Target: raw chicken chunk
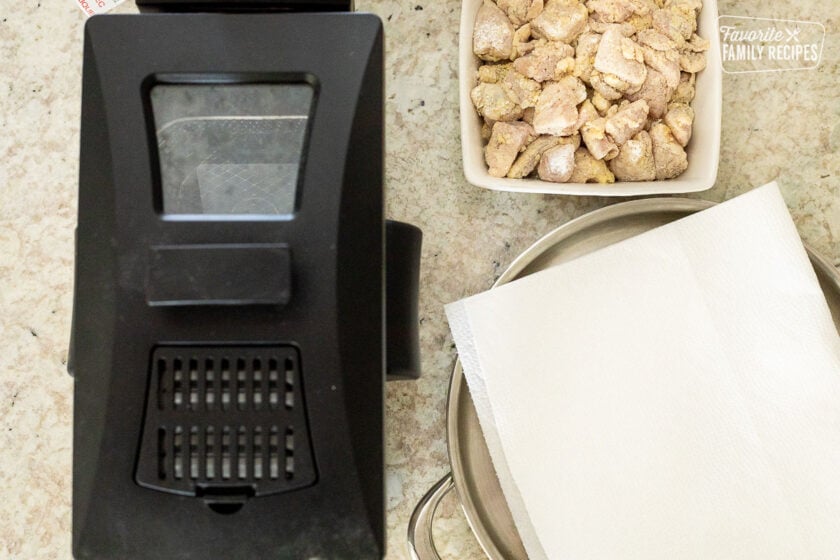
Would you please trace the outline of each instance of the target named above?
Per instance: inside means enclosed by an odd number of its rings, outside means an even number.
[[[532,127],[526,123],[520,122],[507,123],[498,121],[493,127],[491,137],[485,149],[485,159],[489,169],[489,174],[495,177],[505,177],[519,153],[535,135]]]
[[[588,122],[583,125],[580,132],[583,141],[592,156],[598,160],[607,159],[611,159],[617,155],[619,150],[615,143],[606,135],[605,128],[607,120],[603,117]]]
[[[529,175],[537,166],[543,153],[548,150],[560,144],[563,140],[562,138],[549,135],[543,135],[538,137],[528,145],[512,166],[507,176],[511,178],[523,178]]]
[[[668,85],[672,90],[676,88],[679,83],[680,77],[680,72],[679,53],[676,51],[660,51],[647,47],[642,47],[644,60],[647,65],[661,73],[665,78]]]
[[[668,8],[673,7],[677,7],[687,12],[693,11],[696,15],[702,8],[702,0],[665,0],[662,7]]]
[[[689,105],[695,94],[695,75],[705,68],[709,41],[697,35],[697,18],[703,0],[483,0],[474,23],[473,52],[488,64],[480,65],[471,98],[482,120],[481,136],[486,142],[485,157],[491,176],[517,178],[538,175],[543,180],[555,182],[599,182],[660,180],[675,177],[687,169],[686,147],[691,139],[695,111]]]
[[[598,119],[600,116],[597,110],[589,99],[588,99],[583,102],[579,108],[579,114],[576,126],[578,130],[586,123]]]
[[[588,19],[588,11],[582,2],[575,0],[547,0],[542,13],[531,21],[533,36],[541,37],[551,41],[570,43],[576,39],[585,29]]]
[[[695,73],[702,71],[706,66],[706,58],[703,52],[689,52],[682,52],[679,59],[680,69],[686,72]]]
[[[496,121],[512,121],[518,119],[522,116],[522,108],[517,105],[509,98],[500,84],[496,83],[481,83],[471,91],[471,98],[473,103],[478,111],[483,117]]]
[[[653,29],[645,29],[637,33],[637,40],[640,45],[649,47],[657,51],[671,51],[676,49],[676,44],[667,36]]]
[[[683,72],[679,83],[671,99],[672,102],[679,103],[690,103],[693,99],[695,95],[695,74],[692,74]]]
[[[626,25],[628,24],[632,26],[635,32],[650,28],[652,21],[652,15],[653,14],[649,13],[644,15],[635,14],[628,19],[624,24]]]
[[[599,21],[607,23],[620,23],[625,21],[634,13],[635,3],[631,0],[589,0],[587,5],[593,17],[597,17]]]
[[[587,4],[590,10],[592,19],[599,22],[610,23],[618,23],[627,22],[631,24],[636,31],[650,26],[650,18],[657,5],[650,0],[590,0]]]
[[[528,22],[515,30],[512,41],[512,46],[511,59],[515,59],[531,52],[537,45],[535,41],[530,41],[531,37],[531,27]]]
[[[613,25],[606,30],[601,39],[595,59],[594,68],[600,72],[604,73],[607,84],[620,91],[631,93],[640,89],[646,77],[646,67],[644,63],[644,54],[641,47],[631,39],[622,35],[617,26]],[[612,84],[609,79],[610,74],[619,81]],[[621,87],[622,83],[627,85]]]
[[[515,70],[511,70],[504,77],[501,84],[505,92],[511,100],[524,109],[536,106],[538,100],[541,92],[541,85],[537,82],[521,74]]]
[[[693,34],[690,40],[685,44],[685,48],[693,52],[703,52],[708,50],[710,46],[709,40],[703,38],[696,34]]]
[[[542,156],[539,163],[538,170],[539,178],[545,181],[556,182],[567,182],[572,175],[575,164],[575,146],[571,144],[562,144],[554,147],[546,151]]]
[[[498,0],[498,7],[505,12],[513,24],[519,26],[529,22],[536,17],[542,12],[544,5],[543,0]]]
[[[477,78],[480,83],[500,83],[511,70],[512,66],[509,62],[504,64],[486,64],[479,67],[477,73]]]
[[[673,90],[669,87],[665,78],[661,73],[649,67],[645,82],[640,90],[633,94],[626,96],[631,101],[643,100],[648,104],[650,118],[654,119],[658,119],[662,117],[666,111],[668,102],[671,97]]]
[[[513,25],[503,11],[490,0],[486,0],[478,11],[475,23],[473,37],[473,51],[480,59],[488,61],[496,61],[509,59],[511,55],[514,30]]]
[[[637,30],[635,28],[631,23],[625,22],[618,24],[603,22],[594,17],[590,17],[588,22],[589,30],[598,34],[602,34],[611,27],[616,27],[623,36],[630,37],[635,34]]]
[[[615,177],[603,160],[597,160],[584,148],[578,148],[575,153],[575,167],[568,182],[579,183],[586,183],[590,182],[605,183],[614,183]]]
[[[646,131],[642,130],[622,145],[617,156],[609,162],[609,167],[617,179],[623,181],[653,181],[656,177],[656,170],[654,160],[652,142],[650,136]]]
[[[584,33],[578,39],[575,51],[575,64],[574,75],[586,83],[589,83],[591,74],[594,67],[594,61],[602,35],[595,33]]]
[[[649,132],[652,143],[656,172],[655,179],[660,180],[673,178],[681,174],[686,170],[688,165],[686,152],[681,144],[676,140],[669,127],[660,121],[652,125]]]
[[[622,92],[616,89],[606,82],[604,74],[593,69],[590,75],[590,84],[595,92],[601,95],[605,99],[611,101],[618,100],[623,96]]]
[[[516,70],[525,76],[539,82],[557,79],[558,70],[562,71],[568,69],[569,64],[574,65],[574,50],[571,46],[561,43],[548,43],[536,47],[532,52],[515,60],[513,65]]]
[[[574,133],[578,117],[577,106],[586,99],[586,87],[577,77],[568,76],[555,83],[551,83],[543,89],[536,106],[534,120],[534,127],[538,134],[551,134],[559,136],[568,136]]]
[[[684,147],[687,145],[691,137],[694,117],[694,111],[689,105],[682,103],[675,103],[668,106],[668,111],[664,116],[663,121],[670,129],[675,139]]]
[[[696,31],[696,15],[693,8],[673,3],[665,8],[654,11],[652,20],[653,28],[667,36],[676,43],[678,47],[691,38],[692,34]]]
[[[596,90],[593,94],[591,100],[592,104],[596,109],[601,116],[605,116],[606,114],[612,106],[611,101],[607,99],[603,96]]]
[[[645,127],[649,111],[648,103],[642,98],[632,103],[629,103],[606,121],[605,130],[615,144],[620,146],[634,136]]]

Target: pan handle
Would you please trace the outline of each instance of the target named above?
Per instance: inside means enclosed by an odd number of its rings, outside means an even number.
[[[408,538],[409,552],[412,560],[441,560],[435,546],[432,531],[432,525],[435,512],[443,497],[455,486],[451,474],[447,474],[427,492],[415,508],[409,521],[408,528]]]

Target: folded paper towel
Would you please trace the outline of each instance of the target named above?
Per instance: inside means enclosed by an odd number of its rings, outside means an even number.
[[[717,206],[563,264],[447,306],[446,311],[494,466],[529,558],[533,560],[719,560],[837,560],[840,556],[840,340],[814,273],[776,185],[772,183]]]

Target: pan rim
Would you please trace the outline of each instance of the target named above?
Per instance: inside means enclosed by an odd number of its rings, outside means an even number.
[[[492,285],[493,289],[514,279],[531,263],[558,243],[586,229],[605,222],[634,215],[662,212],[684,213],[686,216],[716,205],[716,202],[678,197],[658,197],[623,202],[604,207],[575,218],[555,228],[540,238],[516,257]],[[480,497],[473,496],[468,490],[468,475],[464,467],[463,444],[459,427],[459,404],[463,392],[467,391],[466,398],[470,399],[460,360],[457,356],[450,378],[446,406],[447,449],[455,491],[469,525],[484,553],[492,560],[507,560],[500,549],[498,540],[485,525],[479,511]],[[812,264],[820,274],[821,279],[827,281],[835,292],[840,293],[840,273],[827,259],[803,242]]]

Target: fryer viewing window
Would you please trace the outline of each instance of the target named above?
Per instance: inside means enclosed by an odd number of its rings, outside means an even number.
[[[305,152],[308,118],[313,99],[313,88],[307,84],[276,83],[272,84],[170,84],[153,86],[150,94],[158,149],[163,213],[171,214],[209,214],[280,215],[294,212],[299,175]]]

